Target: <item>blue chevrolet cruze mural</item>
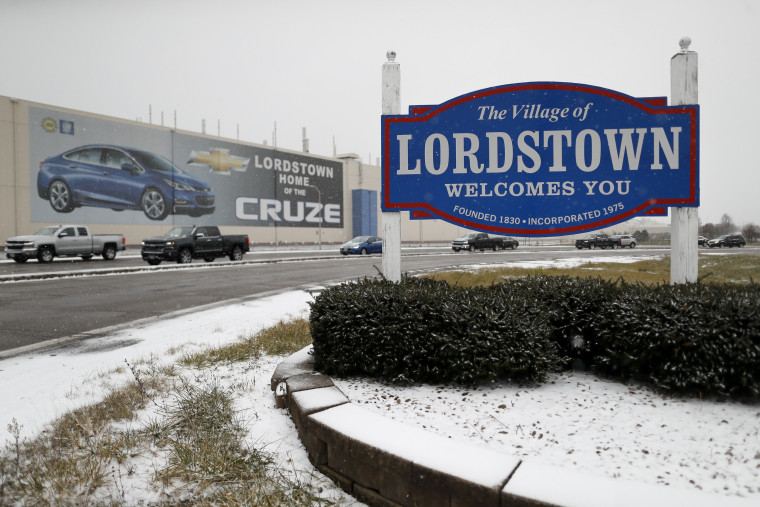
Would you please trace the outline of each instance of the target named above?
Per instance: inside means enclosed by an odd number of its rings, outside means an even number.
[[[215,196],[209,184],[181,170],[165,157],[147,151],[111,145],[85,145],[46,159],[40,165],[37,181],[37,191],[40,198],[48,200],[55,212],[67,213],[78,207],[87,206],[109,208],[116,211],[129,210],[142,210],[150,220],[163,220],[169,213],[190,215],[195,217],[213,213],[215,209]]]

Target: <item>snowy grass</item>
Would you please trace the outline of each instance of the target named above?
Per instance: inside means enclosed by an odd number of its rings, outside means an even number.
[[[133,377],[121,387],[109,389],[100,401],[69,411],[46,426],[40,434],[32,438],[22,438],[20,423],[14,418],[7,428],[12,437],[0,455],[0,503],[62,504],[76,503],[133,504],[137,498],[152,502],[233,505],[294,505],[343,503],[342,495],[311,472],[293,473],[267,448],[271,443],[251,439],[251,423],[258,415],[242,408],[244,398],[257,386],[248,373],[259,368],[262,354],[267,354],[263,362],[269,366],[273,352],[285,354],[300,350],[308,336],[308,322],[304,319],[278,323],[230,344],[181,354],[176,364],[162,366],[152,360],[126,365]]]
[[[535,261],[516,262],[501,266],[472,266],[459,270],[438,272],[429,276],[434,279],[447,281],[451,285],[465,286],[488,285],[501,282],[505,279],[539,275],[581,277],[599,277],[612,280],[623,279],[630,283],[658,284],[670,282],[670,256],[659,256],[648,258],[620,256],[594,259],[574,258],[555,261]],[[715,284],[760,282],[760,258],[752,255],[723,255],[711,253],[702,253],[699,257],[700,282]]]

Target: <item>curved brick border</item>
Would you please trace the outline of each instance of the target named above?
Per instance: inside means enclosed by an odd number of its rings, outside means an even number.
[[[334,385],[330,377],[314,372],[310,346],[286,358],[277,367],[271,379],[277,407],[288,408],[311,461],[318,470],[329,477],[347,492],[370,505],[381,506],[475,505],[482,506],[665,506],[683,505],[696,506],[748,506],[752,503],[747,499],[709,495],[697,492],[590,475],[520,459],[480,446],[458,442],[381,416],[356,406]]]

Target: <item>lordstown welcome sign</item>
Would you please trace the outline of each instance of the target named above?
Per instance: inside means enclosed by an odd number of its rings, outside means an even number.
[[[668,106],[664,97],[638,99],[615,91],[582,84],[546,82],[505,85],[472,92],[435,106],[411,106],[408,115],[382,116],[383,156],[383,211],[410,210],[413,218],[439,218],[457,225],[488,232],[522,235],[562,235],[597,229],[641,215],[666,215],[668,206],[699,207],[699,106]]]

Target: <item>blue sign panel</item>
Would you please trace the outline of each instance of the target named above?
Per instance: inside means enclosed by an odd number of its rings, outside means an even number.
[[[458,225],[482,231],[518,235],[562,235],[597,229],[641,215],[666,214],[665,206],[699,206],[698,162],[699,106],[667,106],[665,98],[638,99],[615,91],[583,84],[538,82],[506,85],[472,92],[436,106],[412,106],[408,115],[383,116],[383,207],[384,211],[410,210],[414,218],[439,218]]]

